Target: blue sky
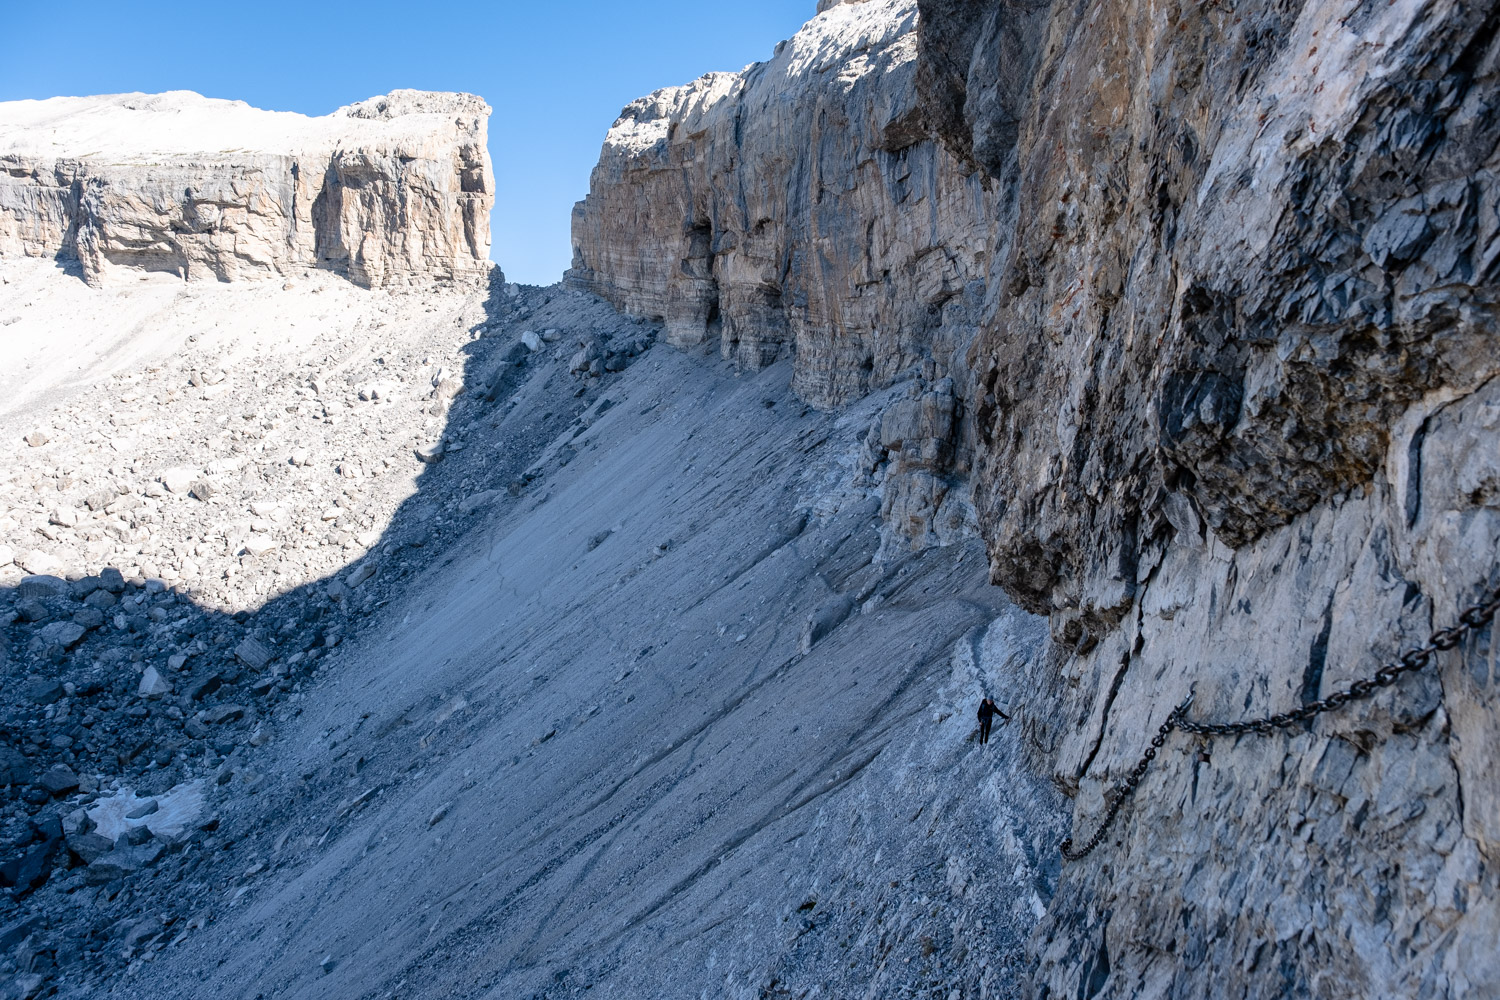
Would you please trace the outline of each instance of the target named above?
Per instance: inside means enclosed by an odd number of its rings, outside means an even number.
[[[746,4],[677,0],[551,4],[496,2],[319,4],[285,3],[75,2],[56,6],[3,0],[4,58],[0,60],[0,100],[137,91],[194,90],[209,96],[243,100],[258,107],[316,115],[400,87],[478,92],[494,107],[489,142],[497,180],[493,255],[512,280],[541,284],[557,280],[570,261],[569,222],[572,203],[583,196],[604,135],[624,104],[659,87],[683,83],[711,70],[734,70],[771,55],[776,42],[791,35],[816,12],[816,0],[758,0]]]

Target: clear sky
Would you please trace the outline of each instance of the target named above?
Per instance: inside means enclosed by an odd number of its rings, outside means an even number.
[[[183,89],[271,109],[323,115],[340,106],[398,88],[465,91],[480,94],[494,107],[488,134],[497,183],[492,254],[511,280],[541,284],[557,280],[570,261],[569,221],[572,203],[583,196],[605,132],[625,104],[660,87],[684,83],[710,70],[735,70],[771,55],[776,42],[791,35],[816,12],[816,0],[756,0],[744,4],[703,0],[576,1],[566,4],[462,1],[326,4],[274,1],[240,3],[128,2],[73,2],[55,5],[0,0],[5,45],[0,64],[0,100]]]

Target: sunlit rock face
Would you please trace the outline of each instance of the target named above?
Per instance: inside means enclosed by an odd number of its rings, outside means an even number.
[[[334,270],[367,288],[454,279],[486,273],[494,183],[486,147],[487,104],[472,95],[398,90],[318,118],[254,109],[245,104],[179,92],[0,103],[0,255],[57,256],[77,263],[90,284],[142,270],[171,272],[189,280],[228,280],[292,274],[311,268]]]
[[[995,194],[982,176],[930,140],[920,121],[916,92],[916,6],[903,0],[830,5],[765,62],[656,92],[629,105],[607,135],[588,197],[574,209],[574,283],[603,295],[629,313],[663,319],[670,342],[684,346],[717,339],[724,355],[753,370],[795,352],[794,389],[820,408],[841,405],[932,358],[945,373],[955,346],[934,334],[983,274]]]
[[[909,381],[867,431],[856,465],[881,491],[886,534],[924,547],[982,534],[994,583],[1052,624],[1047,666],[1014,680],[1033,699],[1032,766],[1073,795],[1083,837],[1104,809],[1101,792],[1129,769],[1170,708],[1195,691],[1194,717],[1228,720],[1288,709],[1338,690],[1455,617],[1497,573],[1500,399],[1496,399],[1496,12],[1493,4],[1083,4],[877,0],[828,5],[768,62],[656,93],[629,106],[609,134],[589,198],[574,211],[575,281],[634,313],[662,318],[674,344],[712,342],[748,368],[795,351],[794,390],[814,405],[833,408],[892,382]],[[1497,733],[1494,654],[1486,631],[1391,688],[1295,732],[1208,742],[1175,737],[1099,854],[1065,870],[1030,945],[1030,987],[1040,996],[1470,995],[1500,991],[1500,966],[1482,943],[1495,937],[1500,804],[1488,780]]]

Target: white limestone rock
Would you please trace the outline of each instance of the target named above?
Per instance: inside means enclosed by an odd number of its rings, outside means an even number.
[[[188,91],[0,102],[0,256],[76,256],[89,283],[97,284],[116,271],[161,271],[195,281],[285,276],[313,268],[333,270],[366,287],[477,277],[487,274],[493,181],[486,145],[487,103],[474,95],[400,90],[317,117],[255,109],[243,102],[206,98]]]

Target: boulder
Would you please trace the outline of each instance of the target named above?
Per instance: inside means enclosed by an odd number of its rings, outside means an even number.
[[[225,682],[224,677],[220,672],[214,670],[199,676],[191,681],[184,690],[185,695],[195,701],[201,700],[219,690]]]
[[[76,773],[65,764],[56,764],[41,775],[36,781],[36,786],[54,797],[65,795],[74,791],[79,787],[79,779]]]
[[[55,622],[43,627],[38,634],[42,641],[48,645],[59,645],[66,649],[70,648],[82,640],[87,633],[87,628],[73,621]]]
[[[81,609],[74,614],[72,618],[73,623],[87,630],[93,630],[104,624],[105,616],[102,611],[95,607],[89,606]]]
[[[160,474],[159,479],[162,484],[170,493],[178,495],[186,495],[191,492],[193,485],[199,474],[197,470],[184,467],[178,467],[165,470]]]
[[[154,839],[140,845],[116,844],[114,848],[90,863],[84,874],[89,885],[102,885],[134,874],[155,864],[167,850],[166,845]]]
[[[32,773],[30,763],[19,751],[7,746],[0,745],[0,787],[25,785],[30,783],[32,779]]]
[[[261,669],[272,659],[274,654],[267,646],[255,639],[247,637],[235,647],[234,654],[239,661],[254,669]]]
[[[34,573],[23,578],[17,588],[18,595],[23,598],[34,598],[39,599],[57,597],[69,597],[73,594],[71,585],[60,576],[49,573]]]
[[[90,865],[114,849],[114,841],[95,832],[90,832],[71,835],[66,838],[66,844],[69,852],[83,864]]]
[[[239,720],[245,716],[246,710],[244,706],[230,703],[216,706],[203,712],[203,721],[211,725],[218,725]]]
[[[61,682],[55,678],[39,677],[28,680],[23,688],[26,699],[36,704],[44,706],[53,704],[65,696],[65,690]]]
[[[102,612],[114,607],[118,600],[116,595],[105,589],[101,588],[88,595],[84,600],[85,604]]]

